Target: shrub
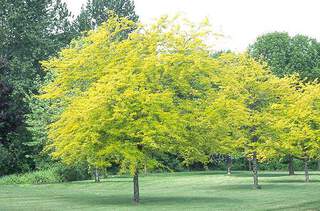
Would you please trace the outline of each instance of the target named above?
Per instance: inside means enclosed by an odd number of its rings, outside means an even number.
[[[0,179],[0,185],[11,184],[35,184],[54,183],[60,182],[62,181],[60,176],[57,172],[57,168],[51,168],[43,170],[22,174],[12,175],[5,176],[1,178]]]
[[[66,166],[59,163],[45,169],[40,170],[23,174],[10,175],[6,176],[0,178],[0,185],[17,184],[40,184],[55,183],[81,180],[90,179],[90,174],[88,173],[88,169],[86,165],[79,165],[71,167]]]
[[[88,166],[84,164],[82,164],[74,166],[67,166],[60,164],[57,167],[57,173],[62,181],[65,182],[71,181],[75,181],[91,179],[91,175],[89,173]]]

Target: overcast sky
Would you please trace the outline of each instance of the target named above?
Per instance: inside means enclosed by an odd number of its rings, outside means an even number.
[[[207,17],[209,18],[211,23],[214,27],[214,31],[221,32],[226,36],[216,44],[219,48],[228,49],[239,51],[243,51],[249,44],[253,42],[257,36],[267,32],[278,31],[285,31],[292,35],[299,33],[307,35],[316,38],[320,41],[320,28],[319,24],[320,18],[320,0],[135,0],[136,12],[139,16],[142,22],[148,22],[165,14],[174,14],[181,13],[193,21],[199,21]],[[68,4],[69,9],[75,14],[79,13],[81,6],[87,0],[65,0]]]

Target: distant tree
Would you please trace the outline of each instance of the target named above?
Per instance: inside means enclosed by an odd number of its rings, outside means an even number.
[[[288,33],[282,32],[272,32],[258,37],[256,41],[253,45],[249,46],[249,51],[250,55],[259,60],[266,62],[272,71],[274,73],[279,76],[284,77],[282,76],[298,73],[302,79],[307,78],[311,81],[320,76],[320,71],[319,67],[320,59],[320,44],[316,40],[303,35],[297,35],[291,38]]]
[[[9,138],[11,134],[10,133],[14,128],[12,127],[15,127],[15,122],[17,121],[16,116],[10,115],[14,112],[11,111],[12,108],[14,111],[13,103],[10,97],[12,90],[3,80],[0,80],[0,135],[0,170],[0,176],[7,174],[11,172],[12,165],[14,165],[14,155],[12,151],[10,151],[10,147],[11,143],[7,141]]]
[[[39,99],[35,96],[28,96],[29,107],[30,111],[26,116],[26,127],[31,135],[29,139],[25,144],[27,147],[32,148],[32,153],[29,154],[29,156],[33,161],[36,168],[40,168],[49,165],[55,162],[50,158],[49,153],[44,150],[45,146],[49,143],[48,136],[48,126],[54,119],[55,115],[62,110],[58,108],[53,108],[50,106],[52,102],[48,101]]]
[[[29,96],[36,93],[45,74],[40,66],[39,61],[46,59],[53,55],[62,47],[66,46],[70,41],[73,35],[71,24],[69,20],[70,16],[65,4],[58,0],[32,0],[28,1],[16,0],[0,0],[0,78],[3,89],[1,94],[3,98],[1,103],[10,105],[8,109],[2,107],[0,113],[7,117],[1,120],[5,126],[0,135],[1,137],[0,143],[7,151],[10,156],[3,163],[8,163],[9,169],[0,169],[0,171],[10,173],[26,171],[35,166],[32,159],[33,149],[25,144],[30,141],[32,134],[27,129],[26,120],[26,116],[30,111]],[[10,95],[5,94],[6,90],[10,90]]]
[[[279,76],[283,76],[287,74],[291,74],[293,72],[288,72],[289,57],[291,37],[287,33],[283,32],[276,32],[270,33],[258,37],[253,45],[249,46],[249,53],[254,59],[261,60],[267,63],[272,70],[272,72]],[[290,71],[295,71],[294,69]]]
[[[289,60],[287,68],[289,73],[298,73],[302,79],[313,80],[320,77],[320,43],[317,42],[317,40],[303,35],[297,35],[291,38],[289,52]]]
[[[107,21],[109,17],[109,12],[110,10],[120,17],[124,17],[135,22],[139,19],[135,12],[135,6],[133,0],[87,0],[86,5],[82,7],[80,14],[77,17],[75,23],[76,30],[80,33],[81,32],[88,31],[96,28],[102,24],[102,23]]]

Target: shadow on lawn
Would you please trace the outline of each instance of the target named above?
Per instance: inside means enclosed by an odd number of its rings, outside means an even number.
[[[286,180],[285,179],[283,180],[275,180],[263,181],[263,183],[304,183],[308,184],[303,180],[305,179],[293,179],[295,180],[290,179]],[[309,182],[310,183],[319,183],[320,181],[320,180],[314,180],[311,178]]]
[[[187,176],[191,176],[208,175],[227,175],[227,173],[223,171],[190,171],[188,172],[172,172],[164,173],[154,173],[146,175],[141,175],[143,176],[147,176],[166,177],[174,176],[175,177],[183,176],[183,177]]]
[[[252,177],[252,172],[250,171],[237,171],[236,169],[234,172],[233,170],[231,175],[227,175],[227,173],[226,171],[222,171],[218,170],[220,171],[197,171],[191,172],[193,171],[188,172],[184,172],[166,173],[153,174],[147,175],[142,175],[142,177],[145,176],[154,176],[161,177],[176,176],[174,177],[181,176],[192,176],[211,175],[220,175],[239,177]],[[285,171],[281,172],[273,172],[263,171],[259,171],[259,177],[279,177],[288,176],[290,175],[286,172]],[[316,172],[309,172],[310,175],[320,175],[320,173]],[[304,173],[302,172],[301,173],[297,173],[294,175],[304,175]]]
[[[98,183],[97,183],[94,181],[90,182],[93,183],[97,184],[106,183],[132,183],[132,178],[130,178],[123,180],[125,179],[119,180],[117,180],[113,178],[107,178],[102,180]]]
[[[170,197],[166,196],[158,196],[160,197],[152,196],[141,196],[140,204],[143,205],[158,205],[156,206],[175,204],[184,204],[186,205],[191,204],[224,203],[238,203],[240,200],[222,197],[192,197],[174,196]],[[133,204],[131,200],[132,195],[121,195],[103,196],[99,195],[99,196],[92,194],[83,194],[79,195],[74,195],[63,198],[67,201],[79,204],[79,203],[89,205],[108,205],[115,206],[113,205],[125,206],[129,206]]]
[[[319,210],[320,204],[320,200],[316,200],[316,201],[305,202],[292,205],[288,206],[283,206],[271,209],[265,209],[269,211],[278,210],[310,210]]]
[[[276,172],[272,173],[270,172],[266,172],[260,171],[259,173],[259,177],[279,177],[288,176],[289,178],[289,174],[285,172]],[[252,177],[252,172],[248,171],[246,172],[234,172],[229,176],[242,177]],[[312,176],[319,176],[320,174],[315,172],[310,172],[309,175]],[[302,176],[305,174],[303,173],[294,173],[296,174],[292,176]]]
[[[260,192],[264,190],[279,190],[280,186],[283,189],[298,189],[302,187],[300,186],[293,186],[290,184],[274,184],[266,183],[263,181],[260,182],[261,188],[261,190],[257,190],[253,188],[253,184],[249,183],[245,184],[230,184],[215,186],[208,186],[201,189],[210,190],[217,190],[217,189],[221,190],[232,191],[255,191]]]
[[[278,177],[289,176],[288,173],[268,173],[260,172],[259,175],[259,177]],[[234,173],[230,176],[241,177],[252,177],[252,173],[248,171],[249,172],[242,172],[238,174],[234,174]]]

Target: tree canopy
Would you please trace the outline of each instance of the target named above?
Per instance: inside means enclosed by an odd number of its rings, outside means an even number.
[[[193,112],[193,107],[210,94],[212,70],[215,64],[210,56],[209,48],[202,42],[202,37],[208,32],[190,25],[190,31],[182,30],[176,22],[165,17],[152,26],[142,26],[130,34],[128,39],[117,39],[119,34],[131,27],[135,22],[119,17],[113,17],[95,31],[90,32],[87,37],[73,42],[70,47],[62,51],[58,57],[43,63],[55,76],[54,80],[44,88],[43,98],[59,100],[65,108],[54,123],[50,127],[49,136],[52,140],[53,155],[70,163],[85,160],[95,165],[106,166],[112,163],[118,163],[123,171],[128,171],[133,174],[147,162],[152,166],[158,164],[152,157],[152,152],[176,152],[186,157],[188,149],[191,145],[182,138],[180,131],[185,128],[184,117]]]
[[[124,17],[128,19],[136,22],[138,20],[138,16],[135,12],[135,6],[133,0],[88,0],[85,6],[83,6],[80,13],[77,17],[75,23],[75,27],[78,32],[82,32],[91,30],[96,28],[102,24],[102,23],[107,21],[110,15],[108,11],[112,11],[120,17]]]
[[[291,37],[287,33],[283,32],[274,32],[265,34],[257,38],[256,42],[249,47],[249,51],[250,55],[259,60],[266,62],[272,71],[277,75],[282,77],[286,75],[298,73],[302,79],[314,80],[320,76],[319,66],[320,58],[320,46],[318,42],[314,39],[303,35],[298,35]]]

